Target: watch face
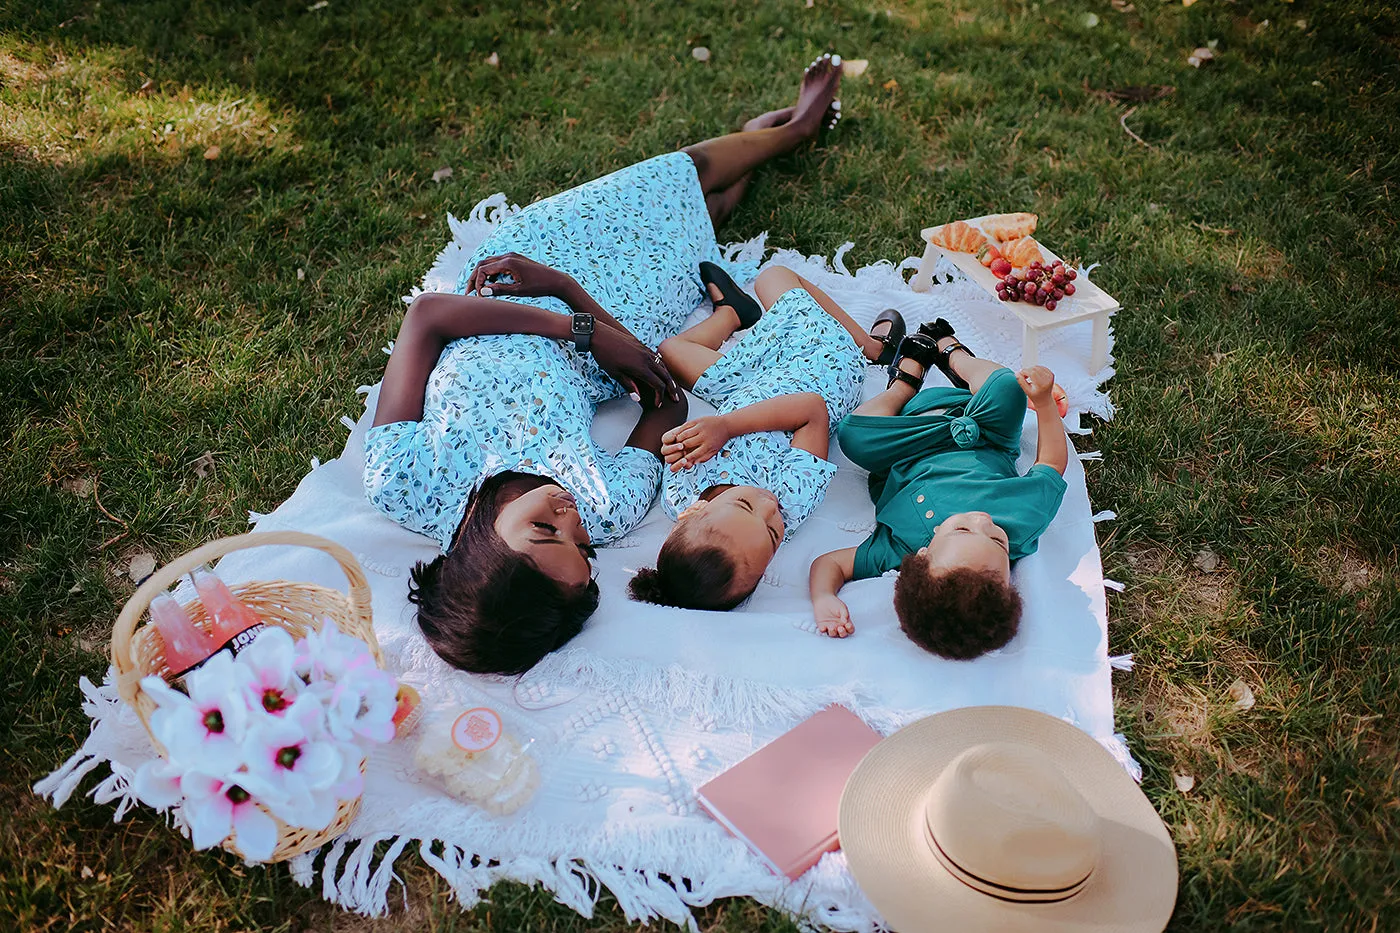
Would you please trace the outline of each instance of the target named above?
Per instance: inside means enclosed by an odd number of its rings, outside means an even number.
[[[572,321],[572,332],[576,334],[590,334],[594,332],[594,319],[591,314],[581,313],[573,316]]]

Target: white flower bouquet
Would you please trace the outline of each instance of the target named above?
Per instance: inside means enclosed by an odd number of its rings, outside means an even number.
[[[270,626],[236,657],[223,650],[185,676],[186,695],[156,676],[141,677],[140,688],[156,704],[148,719],[151,733],[166,749],[167,759],[149,762],[136,771],[132,790],[143,802],[163,812],[172,808],[198,850],[226,844],[252,863],[271,860],[285,826],[317,832],[330,827],[347,801],[358,801],[362,788],[363,742],[388,742],[395,734],[396,678],[380,669],[365,642],[341,633],[332,620],[324,619],[321,628],[297,640],[283,628]]]

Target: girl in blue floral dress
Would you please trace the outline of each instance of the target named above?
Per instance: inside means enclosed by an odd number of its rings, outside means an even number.
[[[365,487],[368,500],[398,523],[433,538],[444,554],[413,569],[410,592],[425,639],[444,660],[466,671],[520,673],[574,636],[599,602],[591,570],[592,547],[624,536],[645,515],[661,478],[661,435],[685,420],[687,406],[655,346],[678,330],[704,294],[695,270],[699,262],[720,260],[713,229],[734,209],[755,167],[813,137],[829,118],[839,80],[839,63],[825,56],[806,70],[795,106],[753,119],[741,131],[660,156],[531,205],[504,220],[473,254],[455,294],[422,294],[410,305],[388,363],[366,443]],[[597,404],[626,392],[644,404],[636,427],[620,452],[604,450],[589,431]]]
[[[750,596],[780,545],[821,502],[837,467],[827,459],[831,428],[858,405],[866,365],[889,356],[890,333],[904,330],[896,311],[883,313],[868,335],[828,295],[787,268],[769,267],[754,283],[763,309],[742,293],[720,269],[704,268],[716,309],[710,318],[661,344],[662,357],[677,381],[717,408],[717,415],[690,421],[664,435],[662,453],[670,469],[661,483],[664,507],[676,524],[657,557],[657,567],[639,570],[629,589],[633,598],[686,608],[728,610]],[[718,349],[737,329],[752,328],[723,355]]]

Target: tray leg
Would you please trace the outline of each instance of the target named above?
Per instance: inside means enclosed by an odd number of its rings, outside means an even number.
[[[931,286],[933,270],[939,257],[938,251],[932,243],[927,243],[919,268],[910,284],[911,289],[916,292],[928,292]]]
[[[1039,331],[1023,324],[1023,340],[1021,362],[1022,369],[1038,364]]]
[[[1109,312],[1105,311],[1096,315],[1093,320],[1092,344],[1089,369],[1091,374],[1096,374],[1106,365],[1108,348],[1109,319]]]

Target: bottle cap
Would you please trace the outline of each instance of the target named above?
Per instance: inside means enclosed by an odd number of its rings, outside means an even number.
[[[495,745],[503,731],[501,719],[494,709],[486,707],[477,707],[466,711],[457,718],[452,727],[452,737],[455,744],[464,751],[475,753],[484,751]]]

